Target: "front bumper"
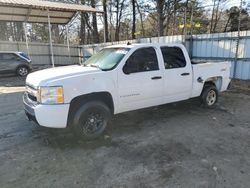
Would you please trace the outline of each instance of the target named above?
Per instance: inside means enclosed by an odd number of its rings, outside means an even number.
[[[44,105],[35,103],[28,98],[27,94],[23,94],[23,101],[25,113],[28,119],[33,121],[41,126],[53,128],[66,128],[67,124],[68,115],[69,109],[69,104],[51,105]]]

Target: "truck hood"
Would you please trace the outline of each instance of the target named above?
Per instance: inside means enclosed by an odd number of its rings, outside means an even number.
[[[102,71],[97,68],[93,67],[85,67],[78,65],[71,65],[73,66],[68,66],[52,68],[46,69],[32,73],[28,75],[26,80],[26,84],[30,85],[34,87],[42,86],[46,86],[48,83],[48,82],[56,80],[67,77],[75,76],[79,75],[93,73]]]

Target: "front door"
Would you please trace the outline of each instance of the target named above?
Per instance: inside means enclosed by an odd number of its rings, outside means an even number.
[[[163,74],[159,67],[157,55],[155,48],[151,47],[147,47],[145,48],[141,48],[136,50],[127,60],[122,70],[118,73],[118,81],[119,103],[119,111],[121,112],[133,110],[151,106],[157,105],[162,103],[163,91]]]

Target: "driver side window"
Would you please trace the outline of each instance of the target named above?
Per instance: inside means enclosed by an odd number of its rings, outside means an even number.
[[[142,72],[150,71],[159,70],[158,62],[156,53],[154,48],[153,47],[150,47],[146,48],[142,48],[137,50],[130,56],[126,62],[125,66],[123,68],[123,72],[126,74]]]

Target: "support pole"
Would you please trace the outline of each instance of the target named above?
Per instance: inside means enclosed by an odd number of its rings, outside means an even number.
[[[26,45],[27,53],[28,57],[30,58],[29,46],[28,41],[27,28],[27,23],[25,23],[27,22],[23,23],[23,26],[25,34]]]
[[[71,58],[70,47],[69,34],[68,25],[66,25],[66,29],[67,43],[67,47],[68,51],[69,61],[71,61]]]
[[[55,67],[54,58],[53,47],[52,40],[51,27],[50,16],[49,9],[47,9],[48,17],[48,22],[49,36],[50,47],[51,59],[52,66]]]

